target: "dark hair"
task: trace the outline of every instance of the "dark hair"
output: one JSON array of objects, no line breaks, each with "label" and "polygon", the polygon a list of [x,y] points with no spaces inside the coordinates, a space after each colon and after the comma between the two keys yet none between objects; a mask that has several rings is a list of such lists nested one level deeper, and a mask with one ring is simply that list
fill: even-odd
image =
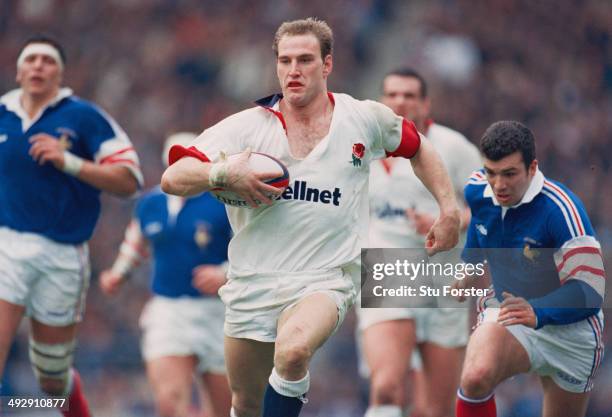
[{"label": "dark hair", "polygon": [[309,34],[313,34],[319,41],[321,52],[321,56],[324,60],[327,55],[333,54],[333,33],[330,27],[324,20],[320,20],[316,18],[310,17],[309,18],[285,22],[278,28],[273,41],[273,51],[278,58],[278,44],[283,36],[292,36]]},{"label": "dark hair", "polygon": [[52,46],[57,49],[60,56],[65,67],[67,61],[65,52],[63,47],[58,40],[51,36],[47,34],[40,33],[32,36],[26,39],[22,44],[20,49],[20,53],[29,45],[35,43],[43,43],[48,44]]},{"label": "dark hair", "polygon": [[[420,84],[420,93],[422,98],[426,98],[428,93],[427,83],[420,73],[413,69],[408,67],[401,67],[395,69],[388,72],[383,79],[383,83],[386,78],[390,76],[408,77],[417,79]],[[384,83],[383,86],[384,89]]]},{"label": "dark hair", "polygon": [[528,168],[534,159],[536,153],[534,136],[530,129],[522,123],[515,121],[498,121],[489,126],[483,135],[480,142],[480,147],[482,152],[487,159],[494,161],[500,160],[518,151],[521,153],[524,164]]}]

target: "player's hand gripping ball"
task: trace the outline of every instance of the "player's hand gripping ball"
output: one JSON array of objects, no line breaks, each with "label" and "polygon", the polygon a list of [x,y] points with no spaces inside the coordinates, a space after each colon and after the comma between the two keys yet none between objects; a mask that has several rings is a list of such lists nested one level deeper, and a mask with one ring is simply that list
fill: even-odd
[{"label": "player's hand gripping ball", "polygon": [[[280,197],[280,193],[289,185],[289,173],[287,167],[279,160],[267,154],[256,152],[251,152],[248,161],[248,166],[251,171],[257,174],[270,173],[278,173],[272,178],[263,180],[264,183],[276,188],[280,191],[278,195],[268,195],[269,199],[276,200]],[[216,187],[211,190],[212,195],[224,204],[236,207],[251,208],[247,201],[241,196],[235,192],[221,187]],[[234,154],[227,157],[227,161],[230,162],[240,157],[243,154]],[[258,200],[254,200],[259,205],[263,203]]]}]

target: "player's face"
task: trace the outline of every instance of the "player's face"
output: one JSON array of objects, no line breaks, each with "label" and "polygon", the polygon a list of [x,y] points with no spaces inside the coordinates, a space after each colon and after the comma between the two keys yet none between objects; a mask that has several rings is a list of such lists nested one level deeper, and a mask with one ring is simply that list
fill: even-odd
[{"label": "player's face", "polygon": [[396,114],[413,121],[419,124],[425,121],[429,115],[430,103],[428,98],[422,96],[420,82],[417,78],[394,75],[388,75],[383,82],[383,94],[381,102],[391,108]]},{"label": "player's face", "polygon": [[533,161],[528,168],[525,165],[521,154],[519,151],[505,157],[498,161],[493,161],[485,158],[484,166],[487,179],[493,191],[498,202],[503,206],[514,206],[520,202],[527,190],[533,177],[537,170],[537,160]]},{"label": "player's face", "polygon": [[331,54],[322,59],[319,41],[314,34],[305,34],[292,36],[287,35],[282,37],[278,44],[277,73],[283,95],[288,102],[295,106],[307,106],[319,94],[326,92],[327,88],[326,81],[332,69],[332,59]]},{"label": "player's face", "polygon": [[25,93],[34,96],[52,96],[56,94],[61,82],[62,69],[52,56],[41,54],[32,54],[27,56],[22,64],[18,67],[16,79],[21,86]]}]

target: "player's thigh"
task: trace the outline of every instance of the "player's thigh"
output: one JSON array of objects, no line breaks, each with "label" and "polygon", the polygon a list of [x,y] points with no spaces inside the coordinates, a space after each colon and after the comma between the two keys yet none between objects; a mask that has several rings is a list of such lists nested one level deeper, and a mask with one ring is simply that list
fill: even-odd
[{"label": "player's thigh", "polygon": [[495,385],[511,376],[529,371],[530,367],[529,356],[524,348],[505,326],[495,323],[484,323],[477,327],[470,338],[466,352],[466,356],[462,373],[463,376],[470,375],[478,379],[485,379]]},{"label": "player's thigh", "polygon": [[167,395],[174,397],[181,397],[190,398],[192,384],[193,382],[193,375],[197,362],[197,358],[193,355],[187,356],[164,356],[146,360],[145,364],[148,378],[156,397]]},{"label": "player's thigh", "polygon": [[238,396],[243,397],[256,401],[261,401],[267,385],[269,376],[273,367],[274,345],[273,343],[260,342],[248,339],[242,339],[225,336],[224,347],[228,381],[233,394]]},{"label": "player's thigh", "polygon": [[567,416],[578,417],[584,417],[586,414],[590,392],[582,393],[575,393],[563,390],[549,377],[541,377],[541,382],[543,387],[544,395],[543,402],[542,417],[563,417]]},{"label": "player's thigh", "polygon": [[200,375],[203,391],[203,396],[208,399],[209,407],[213,412],[212,417],[225,417],[229,416],[231,405],[231,394],[226,374],[208,372]]},{"label": "player's thigh", "polygon": [[0,350],[3,347],[9,348],[11,344],[21,320],[25,312],[25,306],[14,304],[0,299],[0,317],[3,317],[0,321]]},{"label": "player's thigh", "polygon": [[0,300],[0,326],[0,379],[2,378],[5,362],[13,340],[25,311],[25,307],[7,302],[3,300]]},{"label": "player's thigh", "polygon": [[90,270],[87,245],[61,245],[54,242],[44,242],[45,252],[40,258],[40,262],[36,267],[39,278],[31,289],[27,314],[39,322],[52,326],[62,327],[81,321],[85,306],[86,295],[90,279]]},{"label": "player's thigh", "polygon": [[316,351],[331,335],[335,330],[338,324],[339,318],[338,308],[335,302],[331,297],[324,293],[314,293],[306,297],[290,308],[283,311],[278,321],[277,332],[276,349],[289,344],[295,344],[306,347],[312,352]]},{"label": "player's thigh", "polygon": [[362,332],[363,353],[371,373],[375,374],[384,370],[388,372],[399,373],[404,374],[408,370],[412,352],[416,343],[415,325],[414,320],[408,319],[403,319],[399,320],[393,320],[377,323],[367,327]]}]

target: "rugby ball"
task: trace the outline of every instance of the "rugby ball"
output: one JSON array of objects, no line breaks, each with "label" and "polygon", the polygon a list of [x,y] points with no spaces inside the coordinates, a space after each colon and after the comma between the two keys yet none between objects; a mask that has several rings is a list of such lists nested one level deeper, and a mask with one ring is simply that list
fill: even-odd
[{"label": "rugby ball", "polygon": [[[276,177],[263,181],[267,184],[277,188],[283,190],[289,185],[289,173],[287,167],[279,160],[267,154],[256,152],[252,152],[249,159],[249,167],[256,173],[279,173]],[[220,188],[213,188],[211,193],[216,199],[225,204],[234,207],[251,208],[251,206],[239,195],[231,191]],[[228,155],[228,161],[234,158],[238,158],[240,154]],[[273,200],[278,199],[278,196],[270,196]],[[259,205],[260,201],[255,202]]]}]

